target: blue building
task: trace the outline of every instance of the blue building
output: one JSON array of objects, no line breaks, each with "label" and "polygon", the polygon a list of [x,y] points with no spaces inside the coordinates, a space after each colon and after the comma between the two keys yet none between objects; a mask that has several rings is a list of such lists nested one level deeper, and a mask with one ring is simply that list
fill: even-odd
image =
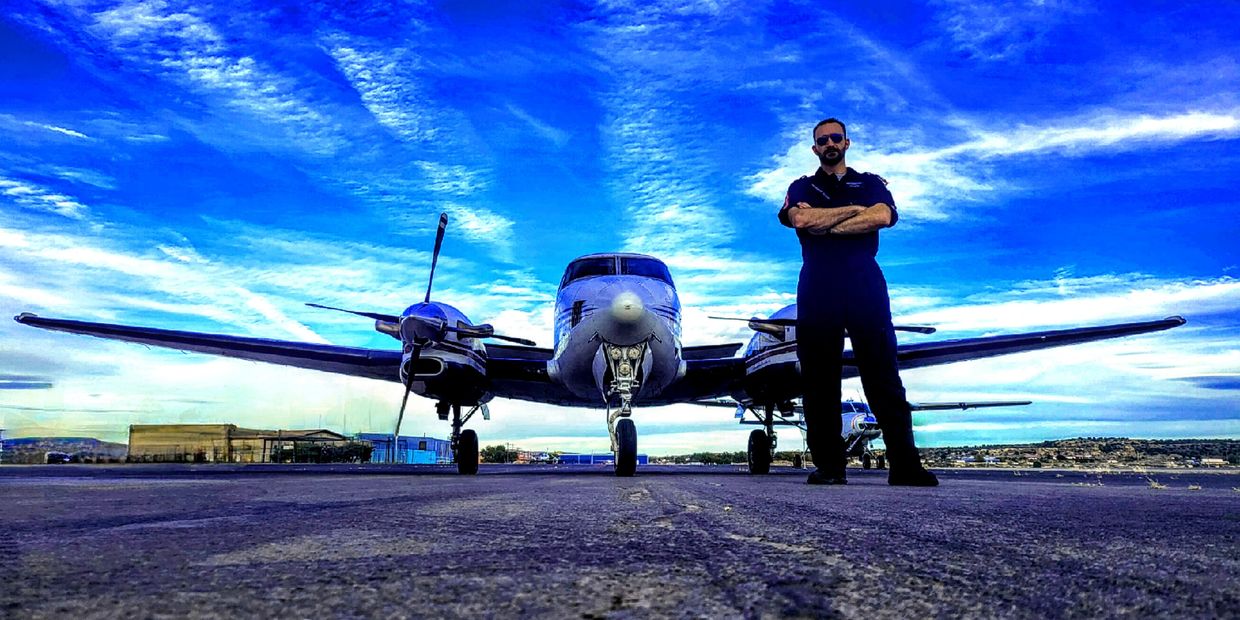
[{"label": "blue building", "polygon": [[[615,459],[614,454],[610,453],[590,454],[584,454],[564,453],[559,456],[559,464],[566,465],[614,465]],[[644,454],[640,454],[636,456],[638,465],[644,465],[648,464],[648,456]]]},{"label": "blue building", "polygon": [[[419,436],[400,436],[396,447],[395,462],[406,464],[440,464],[453,462],[453,457],[450,440]],[[357,439],[371,443],[373,447],[370,463],[388,463],[392,444],[392,435],[379,433],[358,433]]]}]

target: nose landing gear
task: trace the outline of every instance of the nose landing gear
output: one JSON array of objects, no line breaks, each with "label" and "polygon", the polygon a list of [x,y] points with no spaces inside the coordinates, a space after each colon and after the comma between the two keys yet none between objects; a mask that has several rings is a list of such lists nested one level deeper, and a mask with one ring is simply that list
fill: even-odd
[{"label": "nose landing gear", "polygon": [[[615,475],[623,477],[629,477],[635,474],[637,463],[637,434],[635,425],[631,418],[633,396],[640,384],[638,375],[641,361],[647,346],[646,342],[628,346],[622,346],[605,343],[601,346],[612,378],[608,391],[604,396],[604,400],[607,405],[607,420],[611,446],[615,459]],[[620,399],[620,409],[613,411],[610,405],[610,397],[617,394]]]}]

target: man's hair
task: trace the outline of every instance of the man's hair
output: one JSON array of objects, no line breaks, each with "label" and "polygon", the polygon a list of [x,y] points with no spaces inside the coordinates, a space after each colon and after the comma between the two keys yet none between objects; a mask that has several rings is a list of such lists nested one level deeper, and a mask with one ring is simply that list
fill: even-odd
[{"label": "man's hair", "polygon": [[832,117],[823,120],[816,124],[811,133],[811,137],[815,137],[818,128],[826,124],[836,123],[840,125],[845,137],[847,137],[847,130],[845,124],[837,118]]}]

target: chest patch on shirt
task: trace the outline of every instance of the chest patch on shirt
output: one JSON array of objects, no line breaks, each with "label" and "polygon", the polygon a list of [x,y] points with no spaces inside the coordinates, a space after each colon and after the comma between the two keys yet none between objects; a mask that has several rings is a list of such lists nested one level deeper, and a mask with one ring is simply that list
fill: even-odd
[{"label": "chest patch on shirt", "polygon": [[857,181],[852,182],[846,182],[846,186],[850,188],[860,188],[864,186],[863,182]]}]

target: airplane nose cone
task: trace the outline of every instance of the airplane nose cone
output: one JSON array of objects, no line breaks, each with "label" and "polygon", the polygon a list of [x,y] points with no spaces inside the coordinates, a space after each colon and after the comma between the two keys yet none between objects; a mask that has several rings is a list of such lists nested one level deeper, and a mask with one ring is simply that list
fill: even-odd
[{"label": "airplane nose cone", "polygon": [[614,320],[620,323],[627,324],[632,324],[641,320],[644,314],[644,306],[641,300],[635,293],[625,291],[619,294],[613,299],[610,310],[611,315]]}]

